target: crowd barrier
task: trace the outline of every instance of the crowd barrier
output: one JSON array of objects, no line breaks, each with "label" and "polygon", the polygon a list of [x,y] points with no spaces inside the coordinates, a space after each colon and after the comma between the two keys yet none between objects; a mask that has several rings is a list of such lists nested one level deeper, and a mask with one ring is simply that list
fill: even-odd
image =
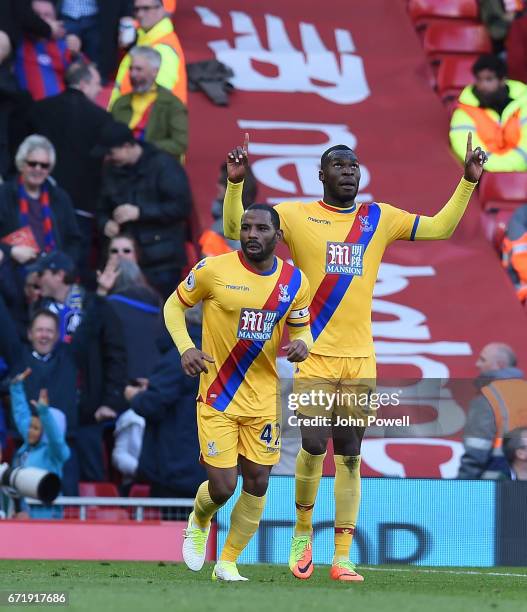
[{"label": "crowd barrier", "polygon": [[[361,507],[351,557],[354,562],[361,564],[410,564],[433,566],[455,566],[488,567],[498,565],[527,565],[527,482],[513,482],[407,479],[363,478]],[[271,480],[264,514],[258,532],[240,558],[240,563],[287,563],[295,517],[294,492],[294,478],[289,476],[273,476]],[[333,478],[322,477],[313,518],[314,530],[313,563],[330,563],[333,552],[334,514]],[[218,551],[224,546],[229,524],[229,518],[236,498],[236,494],[219,512],[217,517],[218,539]]]}]

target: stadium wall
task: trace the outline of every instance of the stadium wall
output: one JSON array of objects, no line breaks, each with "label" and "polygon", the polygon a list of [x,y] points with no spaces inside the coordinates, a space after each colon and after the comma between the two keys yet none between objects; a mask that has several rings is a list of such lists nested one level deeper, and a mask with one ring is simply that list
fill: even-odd
[{"label": "stadium wall", "polygon": [[[514,482],[365,478],[362,482],[362,504],[352,552],[352,561],[362,564],[387,564],[391,563],[439,566],[489,567],[496,565],[527,565],[527,525],[525,519],[527,504],[527,483]],[[271,480],[263,519],[258,532],[240,558],[240,563],[287,563],[291,536],[295,517],[294,500],[294,477],[274,476]],[[324,477],[321,482],[314,514],[314,563],[329,564],[333,550],[333,520],[334,514],[333,479]],[[236,496],[218,512],[218,551],[223,547],[227,534],[230,515]]]}]

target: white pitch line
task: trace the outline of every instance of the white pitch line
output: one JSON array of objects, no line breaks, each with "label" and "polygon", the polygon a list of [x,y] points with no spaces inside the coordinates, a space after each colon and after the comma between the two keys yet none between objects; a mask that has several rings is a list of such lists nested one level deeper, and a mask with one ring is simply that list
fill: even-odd
[{"label": "white pitch line", "polygon": [[510,573],[500,572],[473,571],[467,570],[446,570],[424,569],[389,568],[382,568],[367,566],[360,566],[360,568],[369,571],[392,572],[405,572],[428,573],[453,574],[456,575],[486,575],[495,576],[514,577],[527,578],[527,574]]}]

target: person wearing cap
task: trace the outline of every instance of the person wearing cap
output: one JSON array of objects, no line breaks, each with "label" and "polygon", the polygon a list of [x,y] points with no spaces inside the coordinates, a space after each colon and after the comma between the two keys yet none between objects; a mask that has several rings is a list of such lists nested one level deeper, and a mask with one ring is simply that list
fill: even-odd
[{"label": "person wearing cap", "polygon": [[74,263],[68,255],[59,251],[40,257],[34,267],[39,272],[42,297],[41,306],[59,315],[59,336],[62,341],[84,347],[76,353],[80,384],[78,411],[79,425],[76,445],[79,457],[81,480],[100,481],[105,479],[102,451],[102,421],[115,418],[124,407],[123,392],[126,380],[127,358],[121,322],[105,299],[75,283],[76,275]]},{"label": "person wearing cap", "polygon": [[143,269],[149,283],[167,298],[180,280],[182,270],[186,264],[185,242],[191,205],[190,189],[185,171],[177,160],[148,143],[137,141],[128,126],[117,122],[106,125],[101,133],[98,145],[92,154],[105,156],[106,162],[103,172],[102,189],[97,211],[97,220],[100,232],[109,240],[121,232],[132,234],[141,249]]}]

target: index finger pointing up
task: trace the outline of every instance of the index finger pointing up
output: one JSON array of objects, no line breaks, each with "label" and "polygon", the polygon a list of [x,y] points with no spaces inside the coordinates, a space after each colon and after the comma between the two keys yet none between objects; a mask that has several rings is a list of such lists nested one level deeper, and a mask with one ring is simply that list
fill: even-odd
[{"label": "index finger pointing up", "polygon": [[245,133],[244,137],[244,141],[243,148],[246,153],[248,153],[249,143],[249,133]]},{"label": "index finger pointing up", "polygon": [[469,131],[467,139],[467,153],[471,153],[472,151],[472,133],[473,132]]}]

